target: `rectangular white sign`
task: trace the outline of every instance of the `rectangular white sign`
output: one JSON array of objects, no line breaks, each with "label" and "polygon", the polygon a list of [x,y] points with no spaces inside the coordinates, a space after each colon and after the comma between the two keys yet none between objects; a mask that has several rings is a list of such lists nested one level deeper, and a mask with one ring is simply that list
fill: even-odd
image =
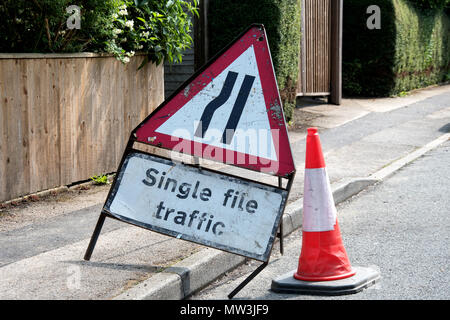
[{"label": "rectangular white sign", "polygon": [[104,209],[110,214],[122,220],[160,233],[249,257],[261,261],[268,261],[287,196],[287,190],[219,173],[205,169],[174,162],[164,158],[138,152],[131,152],[125,159]]}]

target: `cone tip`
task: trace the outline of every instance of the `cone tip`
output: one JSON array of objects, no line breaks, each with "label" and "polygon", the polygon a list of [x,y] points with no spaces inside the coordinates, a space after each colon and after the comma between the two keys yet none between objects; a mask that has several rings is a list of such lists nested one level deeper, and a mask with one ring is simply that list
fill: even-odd
[{"label": "cone tip", "polygon": [[318,130],[316,127],[312,127],[307,129],[307,134],[309,135],[313,135],[317,134]]},{"label": "cone tip", "polygon": [[308,132],[306,142],[306,151],[305,168],[309,169],[324,168],[325,166],[325,162],[323,157],[321,145],[319,136],[317,132],[318,130],[315,126],[307,129]]}]

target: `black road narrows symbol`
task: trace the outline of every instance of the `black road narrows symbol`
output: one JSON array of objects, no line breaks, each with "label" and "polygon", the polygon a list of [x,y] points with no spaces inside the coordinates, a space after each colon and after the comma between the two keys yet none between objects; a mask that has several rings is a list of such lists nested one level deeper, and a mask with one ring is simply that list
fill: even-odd
[{"label": "black road narrows symbol", "polygon": [[238,73],[230,71],[227,76],[221,91],[219,95],[214,99],[210,102],[208,104],[205,108],[195,133],[195,136],[203,138],[210,124],[214,112],[228,100],[230,96],[238,75]]},{"label": "black road narrows symbol", "polygon": [[[219,95],[206,106],[195,133],[196,137],[204,138],[206,131],[207,131],[214,113],[220,107],[228,100],[230,96],[238,75],[236,72],[229,71],[221,91]],[[233,137],[247,100],[255,78],[254,76],[246,75],[244,79],[225,128],[222,137],[222,143],[226,144],[230,144]]]}]

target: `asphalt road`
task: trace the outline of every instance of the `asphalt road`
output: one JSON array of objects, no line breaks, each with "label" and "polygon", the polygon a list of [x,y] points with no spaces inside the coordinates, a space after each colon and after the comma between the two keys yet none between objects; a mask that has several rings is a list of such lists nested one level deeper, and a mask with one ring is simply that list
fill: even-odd
[{"label": "asphalt road", "polygon": [[[337,300],[450,300],[450,141],[448,141],[405,167],[383,182],[370,187],[356,196],[338,206],[338,218],[345,247],[353,266],[371,266],[378,269],[381,274],[381,280],[375,285],[356,294],[329,297],[274,293],[270,289],[272,279],[296,269],[301,248],[301,231],[294,232],[285,239],[285,252],[283,256],[279,254],[277,245],[275,245],[269,265],[241,291],[233,299],[306,300],[332,299]],[[251,261],[221,278],[200,292],[190,297],[191,300],[216,299],[227,299],[227,295],[250,273],[261,263]]]}]

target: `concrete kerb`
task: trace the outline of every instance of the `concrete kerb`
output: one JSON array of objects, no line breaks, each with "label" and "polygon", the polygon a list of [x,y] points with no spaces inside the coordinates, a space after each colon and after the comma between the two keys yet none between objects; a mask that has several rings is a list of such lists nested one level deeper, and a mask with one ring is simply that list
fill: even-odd
[{"label": "concrete kerb", "polygon": [[[183,299],[196,292],[221,276],[239,266],[248,259],[243,257],[211,248],[205,248],[135,286],[115,297],[116,300],[178,300]],[[409,163],[420,157],[424,154],[450,139],[450,133],[447,133],[400,159],[393,162],[366,178],[354,178],[333,183],[331,186],[335,203],[338,204],[361,192],[369,186],[382,181]],[[301,227],[302,217],[303,198],[299,198],[287,206],[283,218],[283,235],[288,235]]]},{"label": "concrete kerb", "polygon": [[234,269],[246,261],[245,257],[240,256],[210,248],[205,248],[148,279],[114,298],[116,300],[180,300],[185,298],[204,287],[225,273]]},{"label": "concrete kerb", "polygon": [[446,133],[422,147],[395,161],[370,176],[371,178],[379,180],[384,180],[395,172],[403,167],[409,163],[415,160],[423,155],[427,152],[433,149],[450,139],[450,133]]}]

